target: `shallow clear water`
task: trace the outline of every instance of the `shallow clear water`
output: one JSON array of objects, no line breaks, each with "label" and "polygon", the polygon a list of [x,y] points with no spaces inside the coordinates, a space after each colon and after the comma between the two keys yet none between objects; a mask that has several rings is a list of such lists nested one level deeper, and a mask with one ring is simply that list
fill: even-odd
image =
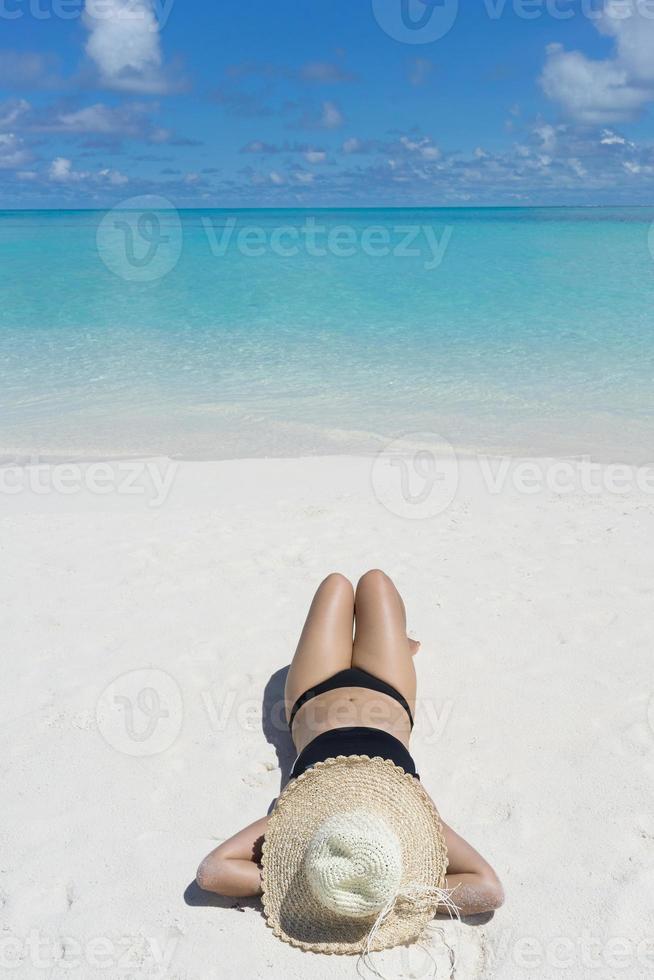
[{"label": "shallow clear water", "polygon": [[654,456],[654,261],[648,243],[654,209],[369,209],[346,211],[152,211],[115,212],[0,212],[0,452],[5,453],[95,456],[148,453],[210,458],[237,456],[373,451],[390,438],[414,431],[434,432],[461,449],[538,453],[580,453],[645,462]]}]

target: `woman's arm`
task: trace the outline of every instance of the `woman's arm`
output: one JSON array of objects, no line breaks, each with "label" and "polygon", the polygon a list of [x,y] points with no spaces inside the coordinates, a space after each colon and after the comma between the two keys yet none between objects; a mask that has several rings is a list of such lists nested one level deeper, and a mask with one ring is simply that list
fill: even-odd
[{"label": "woman's arm", "polygon": [[[504,892],[500,880],[491,866],[476,850],[448,826],[443,824],[444,835],[448,851],[448,867],[446,877],[446,888],[451,891],[451,898],[457,907],[461,915],[471,915],[496,910],[504,903]],[[442,905],[438,912],[448,912]]]},{"label": "woman's arm", "polygon": [[[203,890],[214,892],[228,897],[248,897],[261,894],[261,847],[269,817],[264,817],[245,828],[231,838],[225,841],[204,858],[197,871],[196,881]],[[501,883],[493,869],[476,850],[444,823],[443,829],[448,852],[448,863],[446,886],[461,915],[471,915],[498,909],[503,903],[504,895]],[[448,912],[443,905],[439,911]]]},{"label": "woman's arm", "polygon": [[261,847],[269,817],[265,816],[222,843],[204,858],[197,871],[196,880],[201,889],[229,897],[248,897],[261,894]]}]

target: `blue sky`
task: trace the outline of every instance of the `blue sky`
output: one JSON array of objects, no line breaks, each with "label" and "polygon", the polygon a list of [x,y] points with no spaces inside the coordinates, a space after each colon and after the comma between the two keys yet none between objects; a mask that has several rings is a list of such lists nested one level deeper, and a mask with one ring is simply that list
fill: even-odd
[{"label": "blue sky", "polygon": [[0,207],[103,207],[143,194],[161,194],[178,207],[651,203],[654,186],[654,0],[377,0],[219,0],[0,0]]}]

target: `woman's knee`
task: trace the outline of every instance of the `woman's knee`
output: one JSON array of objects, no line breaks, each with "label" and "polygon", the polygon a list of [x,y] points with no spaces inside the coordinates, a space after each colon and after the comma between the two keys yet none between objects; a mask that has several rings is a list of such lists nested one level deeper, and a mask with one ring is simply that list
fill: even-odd
[{"label": "woman's knee", "polygon": [[320,586],[320,590],[327,590],[331,592],[349,595],[353,595],[353,588],[352,584],[348,578],[340,573],[336,572],[332,572],[323,580]]},{"label": "woman's knee", "polygon": [[382,569],[374,568],[363,574],[359,580],[357,587],[357,592],[378,592],[396,591],[395,586],[391,578]]}]

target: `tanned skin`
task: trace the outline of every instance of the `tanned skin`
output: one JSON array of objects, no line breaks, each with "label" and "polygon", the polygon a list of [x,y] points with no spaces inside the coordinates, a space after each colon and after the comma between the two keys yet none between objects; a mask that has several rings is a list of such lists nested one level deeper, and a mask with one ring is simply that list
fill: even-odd
[{"label": "tanned skin", "polygon": [[[406,699],[414,714],[416,698],[416,675],[413,658],[421,644],[407,637],[405,605],[391,578],[377,568],[362,575],[355,592],[349,580],[335,572],[322,582],[313,599],[286,681],[285,695],[287,718],[298,696],[346,667],[359,667],[390,684]],[[389,695],[353,686],[326,692],[303,704],[294,718],[292,736],[298,753],[321,732],[340,727],[362,725],[385,730],[410,747],[411,727],[405,708]],[[206,856],[197,870],[197,883],[202,889],[231,897],[242,898],[261,894],[261,849],[269,817],[265,816],[236,833]],[[447,824],[442,823],[448,854],[446,886],[461,916],[466,916],[494,911],[504,903],[502,883],[489,863]]]}]

